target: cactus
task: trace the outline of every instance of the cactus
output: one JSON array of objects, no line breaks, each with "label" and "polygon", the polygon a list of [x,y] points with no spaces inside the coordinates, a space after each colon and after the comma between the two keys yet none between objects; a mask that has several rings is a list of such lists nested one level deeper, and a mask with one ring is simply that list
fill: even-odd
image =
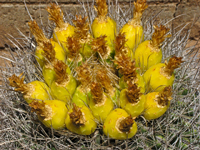
[{"label": "cactus", "polygon": [[[73,91],[68,98],[69,100],[65,103],[58,99],[55,104],[52,90],[48,96],[49,100],[26,102],[22,95],[15,91],[20,91],[21,87],[11,86],[16,84],[13,79],[10,87],[7,78],[14,74],[19,75],[22,71],[26,75],[23,81],[25,85],[30,83],[36,80],[42,82],[44,78],[40,67],[33,56],[37,43],[27,38],[24,39],[26,47],[17,49],[15,52],[10,51],[12,59],[6,58],[12,62],[12,66],[2,68],[1,72],[3,81],[1,86],[0,93],[2,98],[0,110],[1,114],[1,137],[0,148],[5,149],[99,149],[184,149],[194,149],[199,147],[199,116],[200,118],[198,85],[199,77],[199,69],[197,55],[192,53],[193,49],[189,49],[191,53],[184,54],[184,46],[187,42],[188,38],[179,32],[173,36],[162,42],[162,62],[173,55],[178,54],[178,57],[183,57],[184,62],[174,71],[176,67],[172,64],[165,68],[165,73],[174,74],[174,82],[172,88],[173,93],[172,98],[167,98],[172,95],[168,92],[166,97],[162,92],[154,92],[159,96],[156,96],[157,103],[163,107],[167,106],[158,118],[149,116],[146,114],[153,112],[148,106],[154,103],[153,97],[146,100],[143,112],[138,113],[136,118],[129,113],[131,109],[124,101],[131,103],[141,103],[153,92],[149,93],[147,86],[151,85],[148,81],[144,84],[141,68],[134,67],[134,57],[131,53],[127,55],[118,53],[125,50],[123,43],[127,40],[121,40],[122,44],[114,45],[121,41],[114,39],[109,40],[103,35],[94,39],[90,30],[85,36],[92,36],[89,40],[76,35],[80,32],[78,23],[82,22],[77,17],[75,22],[73,16],[66,21],[63,17],[63,13],[57,5],[51,4],[52,8],[56,6],[60,16],[58,21],[62,21],[56,23],[57,28],[73,20],[75,28],[68,24],[68,27],[72,27],[71,33],[67,31],[70,35],[59,40],[60,34],[58,33],[52,35],[53,39],[58,42],[66,53],[66,62],[60,62],[63,66],[67,65],[69,67],[64,69],[57,66],[54,77],[51,82],[60,84],[71,76],[76,84],[71,85]],[[94,115],[93,104],[89,103],[93,100],[101,102],[103,96],[110,101],[104,108],[107,115],[103,114],[102,121],[98,120],[100,115]],[[115,20],[118,27],[123,26],[123,17],[116,13],[115,9],[110,9],[116,7],[116,10],[121,10],[119,5],[109,4],[107,16],[111,17]],[[89,28],[94,18],[95,10],[92,4],[87,9],[85,3],[82,3],[83,8],[82,14],[88,14],[88,20],[81,20],[85,22],[89,21]],[[144,22],[144,41],[149,40],[147,37],[152,35],[152,22]],[[84,40],[86,40],[89,47],[92,53],[85,53],[81,50],[85,41],[75,44],[68,44],[72,41]],[[44,55],[47,61],[52,67],[60,61],[55,59],[55,55],[52,51],[52,55]],[[122,90],[119,83],[122,73],[124,77],[123,84],[126,89]],[[81,61],[72,66],[73,60],[77,56],[82,57]],[[118,58],[122,58],[127,64],[129,71],[126,67],[126,63],[120,66]],[[63,112],[60,117],[55,117],[59,112]],[[95,89],[94,83],[99,85],[100,88]],[[51,31],[43,35],[53,33],[53,25]],[[88,27],[83,27],[84,31],[88,32]],[[118,38],[124,38],[121,32]],[[75,49],[70,49],[75,45],[79,45]],[[56,103],[63,105],[57,108]],[[56,19],[51,16],[50,20]],[[34,112],[31,114],[31,107]],[[13,39],[19,43],[18,39]],[[131,18],[128,14],[127,19]],[[119,48],[117,52],[115,48]],[[189,59],[191,55],[193,59]],[[121,92],[123,94],[116,94]],[[141,104],[141,111],[143,109]],[[127,13],[131,14],[131,11]],[[175,31],[169,31],[174,33]],[[68,58],[71,58],[70,62]]]}]

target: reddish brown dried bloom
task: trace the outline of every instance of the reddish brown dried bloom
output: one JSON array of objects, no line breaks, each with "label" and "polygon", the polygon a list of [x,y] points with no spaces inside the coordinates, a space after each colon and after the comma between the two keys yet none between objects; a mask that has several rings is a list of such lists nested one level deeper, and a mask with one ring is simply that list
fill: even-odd
[{"label": "reddish brown dried bloom", "polygon": [[165,87],[163,91],[159,93],[159,97],[157,99],[158,104],[162,106],[167,106],[169,102],[172,98],[171,99],[172,94],[172,90],[171,86],[167,86],[169,87]]},{"label": "reddish brown dried bloom", "polygon": [[140,94],[140,90],[137,85],[130,82],[128,85],[128,89],[126,93],[128,100],[130,103],[136,103],[141,99],[139,99],[142,94],[141,92]]},{"label": "reddish brown dried bloom", "polygon": [[182,57],[178,57],[174,56],[171,58],[170,59],[168,63],[164,63],[166,64],[165,71],[167,74],[172,75],[172,74],[176,68],[180,67],[180,65],[183,61],[182,62]]},{"label": "reddish brown dried bloom", "polygon": [[119,130],[123,132],[129,132],[134,122],[134,120],[131,116],[131,115],[127,117],[121,121],[119,126]]},{"label": "reddish brown dried bloom", "polygon": [[131,60],[128,56],[122,55],[120,55],[116,58],[115,63],[118,65],[117,68],[120,69],[121,73],[125,76],[124,77],[125,82],[128,82],[126,83],[134,81],[137,77],[137,73],[136,70],[137,68],[135,66],[135,61],[131,61]]},{"label": "reddish brown dried bloom", "polygon": [[54,61],[55,61],[56,58],[55,57],[56,52],[55,51],[53,46],[50,41],[46,42],[43,42],[44,47],[43,50],[44,51],[43,54],[46,59],[46,63],[52,62],[51,63]]},{"label": "reddish brown dried bloom", "polygon": [[31,107],[31,111],[34,112],[38,113],[36,114],[42,114],[40,115],[44,117],[45,116],[43,112],[43,111],[45,108],[45,104],[42,100],[42,102],[36,101],[38,100],[34,100],[28,105]]},{"label": "reddish brown dried bloom", "polygon": [[47,42],[48,40],[45,36],[43,32],[39,27],[35,20],[28,22],[29,27],[31,31],[31,32],[34,36],[38,45],[39,46],[43,47],[43,42]]},{"label": "reddish brown dried bloom", "polygon": [[96,73],[95,71],[96,75],[96,79],[98,83],[99,82],[102,86],[104,88],[108,91],[109,91],[113,88],[112,85],[111,80],[108,76],[107,74],[108,74],[107,70],[101,66],[99,65],[95,66],[97,69]]},{"label": "reddish brown dried bloom", "polygon": [[146,3],[146,0],[136,0],[138,1],[134,2],[135,9],[134,10],[134,19],[133,19],[136,25],[140,25],[141,21],[142,15],[144,11],[148,6]]},{"label": "reddish brown dried bloom", "polygon": [[95,104],[101,103],[103,99],[103,89],[100,83],[94,82],[91,84],[91,91],[93,99]]},{"label": "reddish brown dried bloom", "polygon": [[24,85],[24,80],[25,76],[21,76],[24,74],[22,72],[19,76],[19,77],[14,74],[9,78],[8,79],[10,83],[10,86],[15,87],[16,87],[15,91],[19,91],[23,93],[24,94],[28,92],[29,90],[29,89],[25,83]]},{"label": "reddish brown dried bloom", "polygon": [[97,6],[97,8],[95,6],[96,11],[97,9],[98,16],[99,17],[105,17],[107,14],[108,8],[107,7],[106,0],[96,0]]},{"label": "reddish brown dried bloom", "polygon": [[70,59],[73,59],[78,58],[79,52],[81,47],[82,47],[80,42],[78,38],[74,36],[72,37],[68,37],[67,40],[67,47],[69,51],[69,55],[68,55]]},{"label": "reddish brown dried bloom", "polygon": [[51,20],[55,22],[57,27],[60,28],[64,28],[65,27],[63,17],[63,13],[61,9],[60,10],[60,6],[56,5],[55,3],[51,3],[51,7],[49,7],[45,10],[47,10],[49,14],[49,20]]},{"label": "reddish brown dried bloom", "polygon": [[154,27],[155,31],[154,31],[151,42],[151,45],[156,48],[161,48],[159,47],[163,44],[161,44],[165,39],[166,38],[171,37],[171,35],[167,35],[166,37],[166,35],[170,29],[165,27],[164,25],[159,26],[161,27],[155,26]]},{"label": "reddish brown dried bloom", "polygon": [[75,106],[77,105],[73,103],[73,110],[69,115],[72,122],[74,124],[78,126],[84,125],[85,124],[85,120],[83,115],[81,111],[81,108],[77,106]]},{"label": "reddish brown dried bloom", "polygon": [[45,120],[49,120],[52,119],[53,111],[52,113],[52,108],[49,106],[44,104],[46,103],[43,101],[42,102],[37,100],[33,100],[29,105],[31,107],[31,111],[34,112],[38,113],[36,114],[38,115],[42,118],[41,119]]},{"label": "reddish brown dried bloom", "polygon": [[101,36],[95,39],[94,38],[91,44],[91,49],[96,52],[97,52],[104,58],[107,56],[108,52],[108,46],[106,44],[106,39],[105,41],[106,35],[102,36]]},{"label": "reddish brown dried bloom", "polygon": [[87,20],[87,17],[82,18],[81,16],[76,15],[76,20],[73,20],[73,24],[74,23],[76,28],[75,29],[75,36],[80,39],[86,39],[89,33],[89,23],[85,20]]},{"label": "reddish brown dried bloom", "polygon": [[91,83],[92,77],[91,70],[90,66],[86,63],[83,63],[82,65],[76,68],[77,75],[78,75],[77,79],[82,83],[80,84],[84,87],[86,87]]},{"label": "reddish brown dried bloom", "polygon": [[57,60],[54,66],[54,69],[56,73],[56,80],[55,81],[59,84],[63,83],[63,82],[68,80],[68,75],[66,71],[67,69],[67,65],[63,62],[59,60]]},{"label": "reddish brown dried bloom", "polygon": [[121,54],[122,54],[126,55],[127,53],[126,48],[125,50],[125,45],[126,41],[127,41],[125,37],[125,33],[121,33],[121,31],[118,35],[117,37],[116,35],[115,44],[115,55],[116,57]]}]

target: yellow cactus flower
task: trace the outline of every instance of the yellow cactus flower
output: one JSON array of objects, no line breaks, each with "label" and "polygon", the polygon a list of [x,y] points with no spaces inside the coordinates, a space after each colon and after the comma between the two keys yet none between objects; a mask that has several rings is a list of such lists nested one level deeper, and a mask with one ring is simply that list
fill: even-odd
[{"label": "yellow cactus flower", "polygon": [[113,110],[107,117],[104,123],[103,127],[103,131],[105,135],[110,137],[111,138],[119,140],[123,140],[131,138],[136,134],[137,130],[137,125],[133,118],[124,110],[119,108]]},{"label": "yellow cactus flower", "polygon": [[100,83],[94,82],[93,82],[91,86],[91,98],[89,102],[89,106],[92,111],[92,112],[94,116],[98,121],[103,122],[111,111],[112,111],[114,107],[114,103],[113,102],[103,91],[103,89]]},{"label": "yellow cactus flower", "polygon": [[70,102],[71,99],[75,91],[77,85],[76,83],[76,79],[70,74],[69,73],[67,65],[61,61],[57,61],[54,66],[55,74],[55,79],[52,83],[50,89],[51,87],[51,92],[52,96],[56,99],[61,100],[67,103]]},{"label": "yellow cactus flower", "polygon": [[25,76],[22,77],[23,73],[22,73],[18,76],[17,77],[14,73],[9,79],[10,85],[11,86],[16,88],[15,91],[20,91],[23,95],[23,97],[28,104],[32,102],[34,100],[49,100],[50,98],[50,94],[48,86],[44,83],[40,81],[33,81],[29,83],[25,84],[24,81]]},{"label": "yellow cactus flower", "polygon": [[28,24],[30,29],[36,40],[37,44],[36,50],[35,53],[36,59],[40,65],[42,69],[45,64],[45,60],[44,51],[45,46],[44,43],[49,43],[47,42],[51,43],[55,51],[55,58],[59,60],[63,60],[61,61],[65,62],[66,56],[65,52],[61,46],[56,42],[51,39],[47,39],[44,34],[42,30],[39,27],[35,20],[28,22]]},{"label": "yellow cactus flower", "polygon": [[160,63],[156,65],[153,66],[146,71],[143,76],[146,83],[146,87],[150,90],[156,91],[159,92],[163,90],[166,86],[172,86],[173,83],[175,78],[174,73],[173,73],[176,68],[178,68],[183,61],[182,62],[182,57],[178,57],[174,56],[171,58],[170,58],[169,62],[164,64],[165,63]]},{"label": "yellow cactus flower", "polygon": [[63,129],[65,126],[65,121],[67,114],[68,110],[64,102],[57,100],[51,100],[37,101],[33,100],[29,105],[32,109],[32,111],[37,113],[39,119],[46,127],[51,128],[58,130],[59,129]]},{"label": "yellow cactus flower", "polygon": [[135,58],[136,66],[142,68],[140,69],[144,72],[145,71],[152,66],[157,64],[161,62],[162,58],[162,50],[160,49],[161,45],[161,44],[165,39],[166,38],[171,36],[172,35],[167,35],[165,36],[169,30],[169,29],[162,25],[160,27],[156,26],[154,26],[155,32],[153,33],[152,40],[148,40],[143,42],[140,44],[139,45],[135,51]]},{"label": "yellow cactus flower", "polygon": [[140,115],[143,112],[144,108],[145,100],[146,100],[144,95],[140,92],[140,90],[137,86],[136,84],[129,83],[128,85],[128,89],[125,89],[121,91],[120,96],[120,104],[119,104],[121,107],[122,108],[128,112],[132,117],[136,117]]},{"label": "yellow cactus flower", "polygon": [[64,62],[66,62],[66,56],[65,52],[61,46],[56,42],[51,39],[50,40],[50,41],[55,51],[55,58]]},{"label": "yellow cactus flower", "polygon": [[146,4],[146,0],[136,0],[138,1],[134,2],[135,9],[134,10],[134,18],[128,21],[128,23],[124,25],[120,31],[121,33],[125,33],[125,36],[127,40],[125,45],[131,50],[134,51],[137,47],[143,40],[144,37],[142,24],[141,21],[142,15],[144,11],[148,6]]},{"label": "yellow cactus flower", "polygon": [[172,90],[170,86],[167,87],[166,86],[162,92],[156,92],[148,93],[146,96],[145,110],[143,114],[145,118],[145,119],[149,120],[156,119],[163,115],[167,110],[170,104],[170,100],[172,99],[171,94],[172,96]]},{"label": "yellow cactus flower", "polygon": [[80,85],[76,88],[76,92],[75,90],[72,100],[73,104],[74,102],[77,106],[81,106],[87,104],[88,104],[90,97],[91,97],[90,86],[92,78],[92,75],[90,66],[86,63],[82,63],[80,66],[75,69],[77,74],[77,79],[80,83]]},{"label": "yellow cactus flower", "polygon": [[92,27],[92,31],[95,38],[102,36],[105,36],[106,43],[109,45],[113,53],[113,45],[115,37],[116,31],[116,22],[114,20],[107,16],[107,12],[108,10],[106,2],[106,0],[96,0],[97,6],[97,8],[95,7],[97,11],[98,15],[94,20],[91,27]]},{"label": "yellow cactus flower", "polygon": [[85,106],[83,106],[79,107],[74,104],[73,105],[73,109],[70,110],[65,121],[66,127],[69,130],[74,133],[81,135],[88,135],[92,134],[95,130],[97,126],[96,121],[95,123],[94,118],[90,110]]},{"label": "yellow cactus flower", "polygon": [[59,42],[63,45],[67,53],[68,53],[68,51],[66,47],[66,42],[67,38],[73,36],[74,34],[74,26],[70,25],[69,23],[65,23],[63,19],[63,13],[59,6],[54,3],[51,3],[51,7],[48,7],[47,10],[49,14],[49,20],[51,20],[55,22],[56,26],[56,28],[54,28],[54,30],[53,37],[54,41]]}]

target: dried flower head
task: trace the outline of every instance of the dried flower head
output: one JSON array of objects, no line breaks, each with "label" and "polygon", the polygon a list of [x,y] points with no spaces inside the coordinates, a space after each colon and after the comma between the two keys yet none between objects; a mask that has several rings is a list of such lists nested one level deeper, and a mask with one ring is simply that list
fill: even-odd
[{"label": "dried flower head", "polygon": [[98,104],[102,102],[103,98],[103,89],[100,83],[96,82],[93,82],[91,85],[91,91],[93,100],[95,104]]},{"label": "dried flower head", "polygon": [[31,107],[32,111],[32,112],[36,112],[39,117],[40,115],[41,119],[43,119],[45,121],[52,119],[53,113],[53,111],[51,107],[47,105],[46,105],[44,101],[33,100],[29,105]]},{"label": "dried flower head", "polygon": [[127,117],[120,121],[119,130],[122,132],[129,132],[134,122],[134,120],[131,116],[131,115]]},{"label": "dried flower head", "polygon": [[97,7],[95,7],[96,10],[98,14],[99,19],[100,18],[105,18],[105,17],[107,14],[108,8],[107,7],[106,0],[96,0]]},{"label": "dried flower head", "polygon": [[48,42],[48,40],[45,36],[42,30],[42,28],[41,30],[35,20],[28,22],[29,27],[31,31],[31,32],[34,36],[38,45],[38,46],[43,47],[43,42]]},{"label": "dried flower head", "polygon": [[136,0],[138,1],[134,2],[135,9],[134,10],[134,17],[132,21],[131,19],[129,23],[133,24],[133,25],[137,26],[141,25],[141,21],[142,15],[145,9],[148,8],[148,5],[146,4],[146,0]]},{"label": "dried flower head", "polygon": [[69,51],[69,53],[68,57],[72,60],[76,61],[78,59],[80,48],[82,47],[80,42],[78,38],[74,36],[70,37],[68,37],[67,40],[67,47]]},{"label": "dried flower head", "polygon": [[76,15],[76,20],[73,20],[73,22],[76,28],[75,29],[75,36],[81,40],[83,40],[87,39],[89,32],[89,23],[87,21],[87,17],[83,17],[83,18],[80,16]]},{"label": "dried flower head", "polygon": [[159,26],[161,27],[155,26],[154,27],[155,30],[152,36],[151,44],[153,48],[158,49],[161,47],[162,43],[165,39],[166,38],[172,37],[171,36],[170,34],[166,35],[169,31],[170,29],[165,27],[164,25]]},{"label": "dried flower head", "polygon": [[117,37],[116,35],[115,44],[115,57],[117,57],[121,54],[122,56],[122,54],[127,55],[128,51],[125,45],[126,41],[127,41],[125,37],[125,33],[121,33],[121,31],[118,35]]},{"label": "dried flower head", "polygon": [[48,64],[49,62],[52,63],[56,60],[55,55],[56,53],[53,46],[50,41],[46,42],[43,42],[44,47],[43,52],[44,50],[43,54],[46,59],[45,63]]},{"label": "dried flower head", "polygon": [[166,64],[166,67],[164,69],[165,73],[169,74],[167,75],[172,75],[172,74],[176,68],[180,67],[180,65],[183,61],[182,62],[182,57],[178,57],[174,56],[172,57],[171,57],[168,63],[164,63]]},{"label": "dried flower head", "polygon": [[172,94],[172,90],[171,86],[167,86],[169,87],[165,87],[163,91],[159,93],[159,96],[157,97],[157,101],[160,106],[167,106],[170,100],[172,100],[172,96],[171,98]]},{"label": "dried flower head", "polygon": [[60,6],[56,5],[55,3],[51,3],[51,7],[49,7],[45,10],[47,10],[49,14],[49,20],[51,20],[55,22],[57,27],[59,28],[63,28],[66,26],[64,25],[65,23],[63,19],[63,13],[61,9],[60,10]]},{"label": "dried flower head", "polygon": [[130,82],[135,81],[136,77],[137,79],[137,74],[136,70],[137,68],[135,66],[135,61],[131,61],[131,59],[129,57],[122,54],[123,55],[120,55],[116,58],[115,63],[118,65],[117,68],[120,69],[121,72],[124,76],[125,83],[126,81],[127,83]]},{"label": "dried flower head", "polygon": [[106,38],[106,35],[102,36],[101,36],[95,39],[93,39],[93,41],[91,43],[91,48],[94,52],[98,52],[103,58],[104,59],[106,59],[108,56],[109,51],[109,47],[107,46],[105,38]]},{"label": "dried flower head", "polygon": [[112,90],[113,86],[112,88],[112,82],[109,76],[108,75],[108,71],[101,65],[96,65],[95,68],[96,68],[95,71],[97,83],[98,81],[102,86],[102,87],[106,89],[106,91],[108,91]]},{"label": "dried flower head", "polygon": [[81,65],[75,69],[78,77],[76,78],[81,82],[81,86],[86,87],[88,87],[90,84],[92,80],[91,68],[90,67],[87,63],[82,63],[82,65]]},{"label": "dried flower head", "polygon": [[60,84],[68,80],[68,75],[66,71],[68,66],[62,61],[59,60],[58,59],[54,65],[54,69],[56,74],[56,78],[55,81],[59,84]]},{"label": "dried flower head", "polygon": [[28,92],[29,91],[29,87],[25,84],[24,83],[25,76],[21,76],[24,74],[22,73],[18,76],[17,77],[14,73],[9,79],[8,77],[10,84],[10,86],[15,87],[15,91],[19,91],[23,93],[24,94]]},{"label": "dried flower head", "polygon": [[73,107],[72,111],[69,115],[71,120],[74,125],[79,126],[84,125],[85,124],[85,120],[83,114],[81,110],[81,107],[75,106],[77,105],[73,103]]},{"label": "dried flower head", "polygon": [[132,103],[136,103],[140,100],[140,96],[143,94],[140,92],[140,90],[137,85],[132,83],[131,81],[129,84],[128,82],[128,88],[126,94],[129,102]]}]

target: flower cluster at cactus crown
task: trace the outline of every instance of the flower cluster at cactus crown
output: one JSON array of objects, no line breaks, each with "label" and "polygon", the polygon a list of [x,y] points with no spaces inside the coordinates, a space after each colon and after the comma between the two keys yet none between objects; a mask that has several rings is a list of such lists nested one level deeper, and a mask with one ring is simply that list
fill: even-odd
[{"label": "flower cluster at cactus crown", "polygon": [[[1,91],[3,99],[2,104],[6,107],[1,107],[1,111],[4,118],[2,131],[5,138],[9,138],[10,146],[17,147],[33,147],[33,149],[75,149],[80,147],[93,149],[120,148],[136,149],[159,148],[186,148],[195,147],[198,142],[200,107],[198,87],[199,77],[198,58],[193,48],[184,49],[188,38],[187,34],[181,33],[182,29],[175,34],[168,24],[169,22],[162,24],[153,24],[153,17],[141,20],[147,7],[146,0],[138,0],[134,2],[133,17],[124,20],[120,15],[126,16],[118,4],[106,3],[106,0],[96,0],[94,6],[81,2],[83,9],[87,16],[76,15],[69,20],[64,20],[64,14],[59,5],[52,3],[46,8],[49,20],[54,24],[49,32],[44,32],[32,17],[28,24],[30,30],[34,38],[27,37],[20,31],[24,43],[20,43],[15,39],[10,39],[17,48],[15,52],[11,52],[11,59],[12,67],[5,67],[2,73],[5,82]],[[1,146],[9,146],[2,142]]]}]

